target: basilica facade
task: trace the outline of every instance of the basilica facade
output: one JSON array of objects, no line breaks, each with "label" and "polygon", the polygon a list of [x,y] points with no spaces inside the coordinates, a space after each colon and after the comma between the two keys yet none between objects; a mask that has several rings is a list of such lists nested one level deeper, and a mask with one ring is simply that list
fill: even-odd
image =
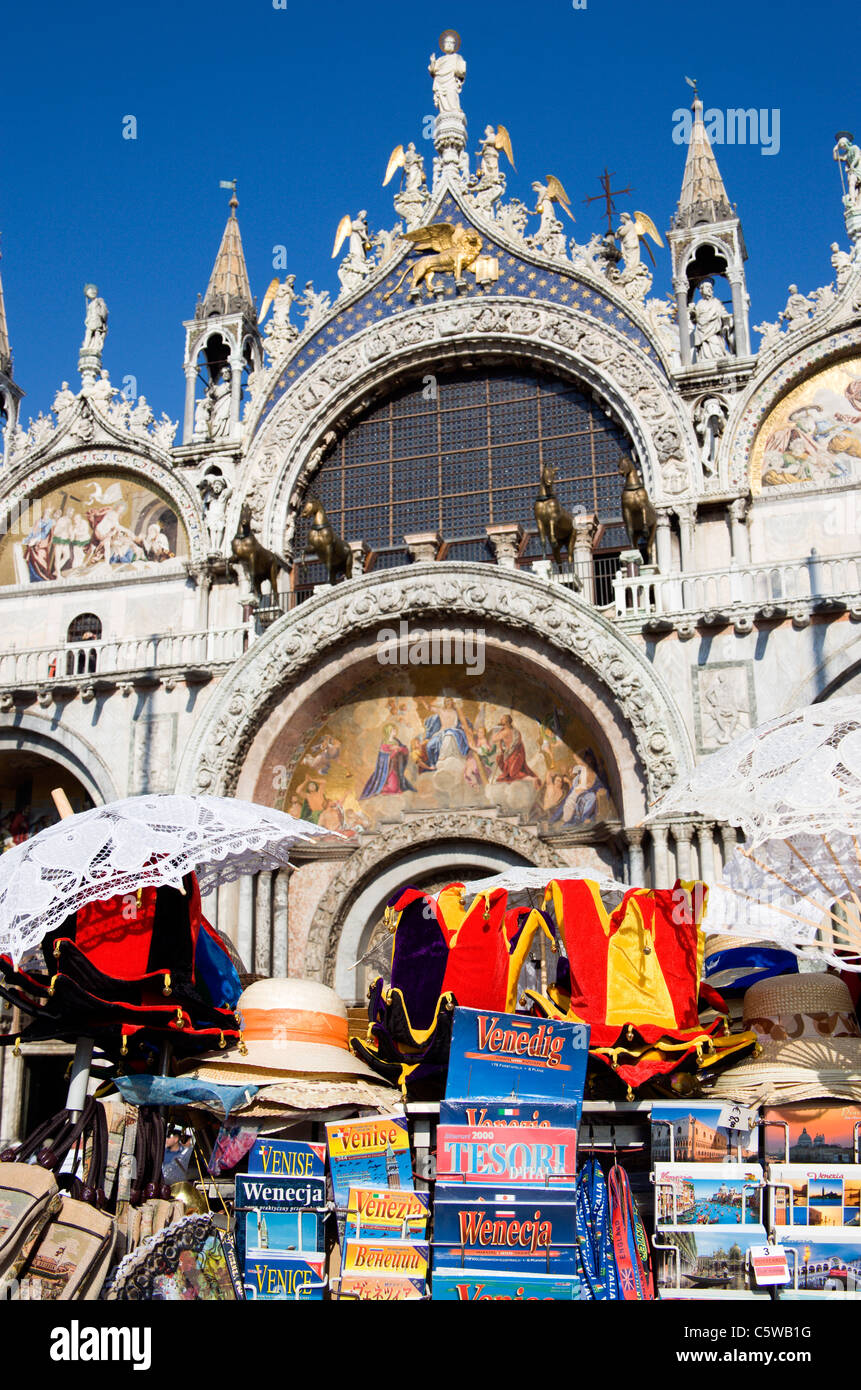
[{"label": "basilica facade", "polygon": [[[96,286],[87,286],[79,379],[24,428],[0,288],[0,514],[0,817],[5,848],[54,819],[50,790],[62,786],[76,810],[149,791],[234,795],[313,820],[332,833],[294,854],[294,868],[225,887],[206,904],[209,917],[232,936],[251,974],[315,977],[358,1004],[367,984],[362,961],[395,890],[480,877],[514,864],[575,867],[645,885],[719,873],[736,831],[698,818],[641,827],[651,803],[699,760],[748,727],[808,702],[861,690],[861,153],[847,136],[834,149],[834,282],[806,295],[793,288],[780,319],[753,327],[745,280],[746,245],[695,99],[678,205],[664,231],[634,208],[586,246],[572,238],[567,192],[558,176],[514,185],[512,138],[502,125],[468,139],[466,67],[456,35],[444,35],[431,71],[437,115],[430,140],[397,147],[385,175],[397,222],[375,234],[365,212],[343,218],[335,239],[340,293],[276,279],[258,304],[250,291],[234,197],[208,287],[185,327],[186,397],[181,425],[118,391],[102,364],[108,314]],[[5,1052],[0,1133],[12,1137],[40,1056]],[[653,295],[650,247],[671,260],[672,294]]]}]

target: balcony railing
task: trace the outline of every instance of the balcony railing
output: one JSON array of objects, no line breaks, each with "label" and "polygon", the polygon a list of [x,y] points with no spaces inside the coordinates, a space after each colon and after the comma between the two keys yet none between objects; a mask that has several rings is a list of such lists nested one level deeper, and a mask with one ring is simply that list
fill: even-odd
[{"label": "balcony railing", "polygon": [[665,621],[683,616],[707,622],[732,621],[739,615],[772,617],[809,615],[812,611],[845,608],[861,595],[861,557],[855,555],[839,557],[820,557],[814,553],[804,560],[753,564],[687,574],[666,574],[644,573],[632,578],[619,574],[614,583],[617,618],[627,624],[660,626]]},{"label": "balcony railing", "polygon": [[8,650],[0,655],[0,687],[27,686],[48,686],[68,680],[127,678],[148,672],[169,670],[186,671],[227,667],[240,657],[249,645],[251,634],[247,626],[198,632],[159,634],[136,638],[89,641],[25,649]]}]

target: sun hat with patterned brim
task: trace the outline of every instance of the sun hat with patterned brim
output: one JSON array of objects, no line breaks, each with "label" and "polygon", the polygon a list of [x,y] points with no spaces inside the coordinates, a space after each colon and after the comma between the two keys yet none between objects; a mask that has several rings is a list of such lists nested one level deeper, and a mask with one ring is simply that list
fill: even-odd
[{"label": "sun hat with patterned brim", "polygon": [[747,991],[743,1004],[745,1028],[755,1031],[760,1039],[759,1056],[725,1072],[717,1082],[711,1095],[749,1105],[770,1104],[825,1098],[861,1100],[861,1034],[847,986],[837,975],[819,973],[784,976],[758,982]]},{"label": "sun hat with patterned brim", "polygon": [[359,1077],[378,1083],[380,1078],[349,1050],[349,1030],[346,1006],[333,990],[317,982],[292,979],[272,979],[255,981],[240,996],[238,1008],[242,1018],[242,1043],[237,1047],[203,1055],[190,1066],[180,1068],[183,1075],[227,1085],[240,1085],[246,1081],[261,1086],[282,1082],[286,1075],[315,1079],[324,1076],[342,1078]]}]

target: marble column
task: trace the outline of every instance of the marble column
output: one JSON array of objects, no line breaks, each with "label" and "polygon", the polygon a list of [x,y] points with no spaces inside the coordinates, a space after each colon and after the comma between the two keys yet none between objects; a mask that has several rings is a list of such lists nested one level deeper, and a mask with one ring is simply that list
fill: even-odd
[{"label": "marble column", "polygon": [[694,543],[695,539],[696,505],[692,503],[676,505],[676,513],[679,519],[680,533],[681,573],[689,573],[695,570],[695,552]]},{"label": "marble column", "polygon": [[721,875],[725,869],[727,862],[734,852],[738,843],[736,827],[727,825],[720,826],[721,848],[722,863],[721,868]]},{"label": "marble column", "polygon": [[11,1047],[5,1047],[4,1052],[4,1060],[2,1078],[3,1083],[0,1095],[0,1139],[6,1142],[19,1141],[25,1137],[22,1132],[23,1118],[24,1066],[24,1057],[15,1055]]},{"label": "marble column", "polygon": [[257,975],[270,976],[272,972],[272,914],[273,876],[271,872],[259,872],[256,878],[255,922],[254,933],[254,970]]},{"label": "marble column", "polygon": [[247,970],[254,971],[253,949],[254,939],[254,881],[252,875],[245,875],[239,879],[239,903],[236,940],[237,950]]},{"label": "marble column", "polygon": [[231,398],[229,435],[233,436],[239,432],[239,423],[241,403],[242,377],[244,364],[241,356],[231,356],[230,362],[231,374]]},{"label": "marble column", "polygon": [[741,497],[734,500],[730,505],[731,543],[732,562],[738,566],[750,564],[751,558],[749,520],[749,503],[747,498]]},{"label": "marble column", "polygon": [[716,877],[715,866],[715,854],[714,829],[712,823],[700,825],[697,829],[700,867],[700,878],[706,883],[714,882]]},{"label": "marble column", "polygon": [[292,870],[285,868],[278,871],[275,876],[273,896],[272,933],[272,973],[274,977],[283,978],[288,975],[289,959],[289,882]]},{"label": "marble column", "polygon": [[731,288],[733,311],[733,324],[736,357],[745,357],[750,356],[751,352],[748,319],[748,312],[745,288],[743,277],[740,272],[735,273],[727,272]]},{"label": "marble column", "polygon": [[656,824],[651,827],[652,849],[652,876],[653,886],[658,889],[664,889],[672,886],[672,880],[670,870],[668,846],[668,826],[664,824]]},{"label": "marble column", "polygon": [[187,364],[185,370],[186,384],[182,443],[187,444],[192,442],[194,429],[195,391],[197,376],[197,368],[195,364]]},{"label": "marble column", "polygon": [[644,829],[640,827],[628,827],[625,832],[628,845],[628,881],[631,886],[645,886],[645,861],[643,847]]},{"label": "marble column", "polygon": [[405,535],[404,540],[412,560],[416,563],[431,562],[436,560],[442,545],[442,536],[437,532],[424,532]]},{"label": "marble column", "polygon": [[688,303],[688,284],[686,276],[674,281],[674,288],[677,310],[677,321],[680,343],[680,354],[682,368],[692,365],[693,356],[691,342],[691,328]]},{"label": "marble column", "polygon": [[669,509],[665,507],[657,508],[656,553],[656,561],[660,574],[665,575],[670,573],[672,566],[672,544],[670,514]]},{"label": "marble column", "polygon": [[572,517],[575,532],[573,554],[574,570],[582,585],[581,596],[587,603],[594,604],[595,594],[593,551],[594,543],[600,524],[597,514],[577,514]]},{"label": "marble column", "polygon": [[676,849],[676,867],[677,877],[682,880],[688,880],[692,877],[691,868],[692,859],[691,852],[691,844],[693,836],[693,826],[686,823],[674,823],[672,828]]}]

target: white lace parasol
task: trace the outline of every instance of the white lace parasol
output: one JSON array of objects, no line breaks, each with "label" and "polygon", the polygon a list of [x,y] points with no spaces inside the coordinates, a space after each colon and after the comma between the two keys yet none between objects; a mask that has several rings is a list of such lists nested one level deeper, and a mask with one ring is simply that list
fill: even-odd
[{"label": "white lace parasol", "polygon": [[0,953],[11,955],[15,961],[84,904],[136,891],[145,886],[180,885],[183,876],[196,872],[202,894],[244,875],[288,866],[288,849],[302,840],[334,832],[275,810],[240,800],[207,796],[147,795],[111,803],[65,819],[0,856]]},{"label": "white lace parasol", "polygon": [[842,697],[800,709],[745,732],[722,750],[704,759],[689,778],[674,786],[653,808],[645,823],[670,815],[695,813],[741,827],[749,843],[760,842],[806,830],[827,831],[861,819],[861,701],[856,697]]},{"label": "white lace parasol", "polygon": [[596,876],[594,872],[582,873],[570,865],[561,865],[556,868],[546,868],[515,865],[493,876],[468,882],[463,885],[465,897],[470,897],[503,888],[513,895],[535,891],[543,892],[547,885],[554,880],[588,879],[597,882],[600,892],[628,892],[630,885],[622,884],[611,878]]}]

